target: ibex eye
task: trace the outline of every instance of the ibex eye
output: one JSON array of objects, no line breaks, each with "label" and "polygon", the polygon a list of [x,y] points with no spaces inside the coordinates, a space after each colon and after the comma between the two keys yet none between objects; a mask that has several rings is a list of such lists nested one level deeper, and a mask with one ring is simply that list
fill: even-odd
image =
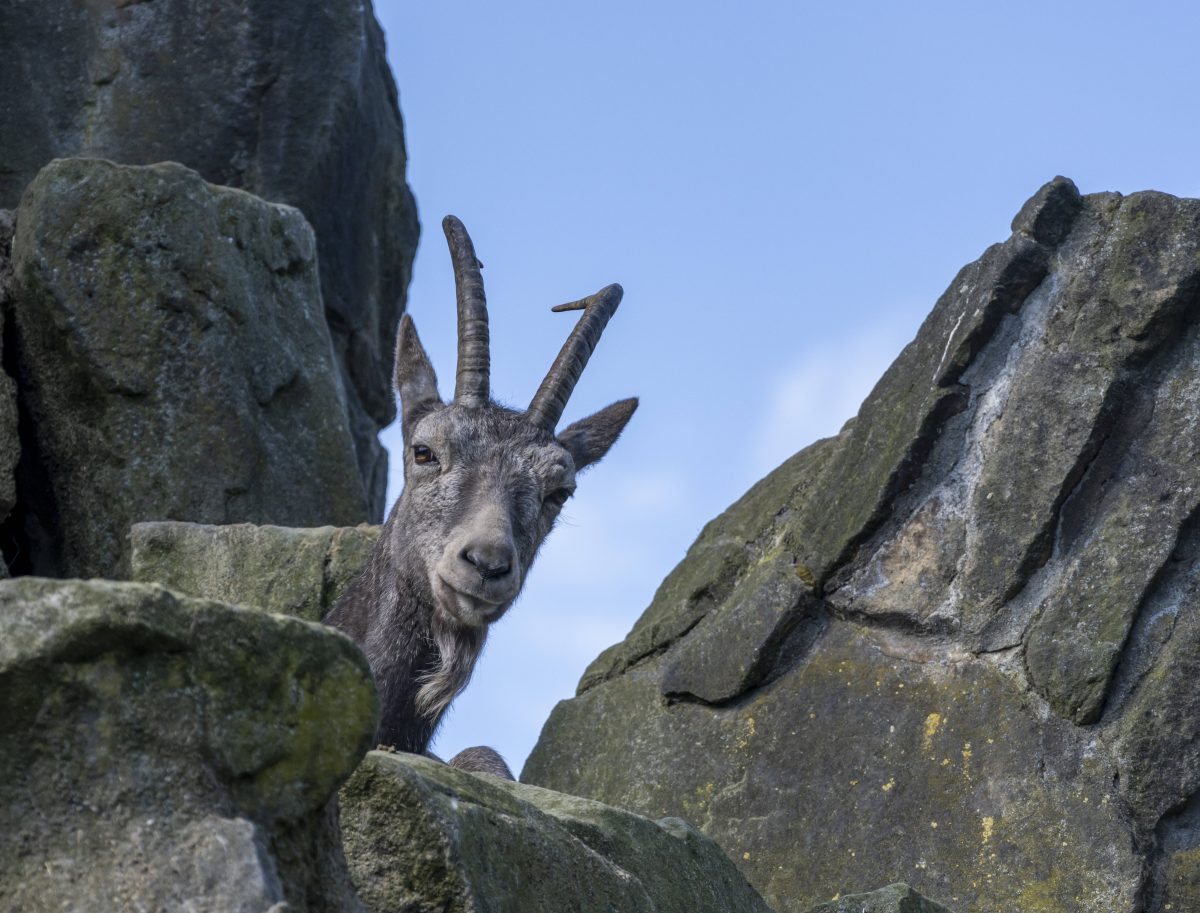
[{"label": "ibex eye", "polygon": [[413,448],[414,461],[419,464],[437,462],[436,456],[429,447],[422,445],[415,445]]},{"label": "ibex eye", "polygon": [[573,494],[572,490],[564,487],[556,490],[548,494],[545,499],[546,503],[553,504],[558,507],[562,507],[565,503]]}]

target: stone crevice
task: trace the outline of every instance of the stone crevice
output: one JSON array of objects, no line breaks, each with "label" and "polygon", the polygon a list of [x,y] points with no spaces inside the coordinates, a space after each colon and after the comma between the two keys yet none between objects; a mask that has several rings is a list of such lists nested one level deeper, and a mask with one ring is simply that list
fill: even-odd
[{"label": "stone crevice", "polygon": [[1160,566],[1147,586],[1131,623],[1107,689],[1099,722],[1106,725],[1118,717],[1128,699],[1135,694],[1145,676],[1155,665],[1158,658],[1174,636],[1180,612],[1195,611],[1200,604],[1200,505],[1184,522],[1177,537],[1175,547],[1166,561]]}]

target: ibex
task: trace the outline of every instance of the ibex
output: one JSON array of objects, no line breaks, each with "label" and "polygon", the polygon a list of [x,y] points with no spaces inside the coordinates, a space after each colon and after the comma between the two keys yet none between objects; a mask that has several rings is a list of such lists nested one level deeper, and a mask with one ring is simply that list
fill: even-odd
[{"label": "ibex", "polygon": [[[555,434],[563,410],[602,332],[621,300],[623,290],[615,283],[584,299],[552,309],[583,312],[528,408],[523,413],[499,405],[491,399],[488,318],[479,262],[461,221],[449,215],[442,221],[454,267],[458,321],[458,359],[454,399],[446,405],[439,396],[435,373],[408,314],[402,318],[397,337],[394,383],[400,399],[404,455],[404,487],[364,568],[323,620],[352,637],[368,658],[381,697],[379,741],[403,751],[424,753],[447,707],[466,684],[484,644],[488,627],[503,615],[519,593],[538,550],[576,486],[576,474],[605,456],[636,409],[637,399],[621,400]],[[453,766],[507,773],[494,751],[469,749],[450,761]]]}]

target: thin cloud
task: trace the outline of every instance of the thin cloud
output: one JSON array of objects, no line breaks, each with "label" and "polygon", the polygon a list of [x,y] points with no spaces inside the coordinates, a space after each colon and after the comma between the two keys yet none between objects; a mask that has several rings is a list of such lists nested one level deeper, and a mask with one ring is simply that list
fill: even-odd
[{"label": "thin cloud", "polygon": [[759,426],[753,464],[754,476],[760,477],[815,440],[836,434],[847,420],[856,414],[863,400],[912,336],[912,327],[898,324],[878,326],[827,342],[784,370],[772,384]]}]

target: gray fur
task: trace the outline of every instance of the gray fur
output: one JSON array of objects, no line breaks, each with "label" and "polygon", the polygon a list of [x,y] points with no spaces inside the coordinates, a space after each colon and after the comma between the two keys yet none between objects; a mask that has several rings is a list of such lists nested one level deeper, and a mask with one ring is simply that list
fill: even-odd
[{"label": "gray fur", "polygon": [[476,773],[485,773],[509,780],[515,779],[507,764],[495,750],[486,746],[476,746],[463,750],[450,759],[448,765],[460,770]]},{"label": "gray fur", "polygon": [[[487,384],[487,357],[471,353],[473,395],[445,405],[438,394],[436,375],[407,314],[398,329],[394,383],[401,399],[405,486],[364,569],[323,620],[350,635],[366,654],[380,692],[381,714],[378,742],[404,751],[424,753],[449,704],[468,682],[486,639],[487,627],[503,616],[519,593],[538,550],[555,523],[564,500],[574,491],[576,473],[600,459],[617,439],[638,403],[626,399],[570,426],[559,437],[529,416],[477,397]],[[447,218],[447,235],[459,257],[475,256],[460,222]],[[472,334],[486,338],[486,309],[473,311]],[[472,306],[482,307],[481,285]]]}]

